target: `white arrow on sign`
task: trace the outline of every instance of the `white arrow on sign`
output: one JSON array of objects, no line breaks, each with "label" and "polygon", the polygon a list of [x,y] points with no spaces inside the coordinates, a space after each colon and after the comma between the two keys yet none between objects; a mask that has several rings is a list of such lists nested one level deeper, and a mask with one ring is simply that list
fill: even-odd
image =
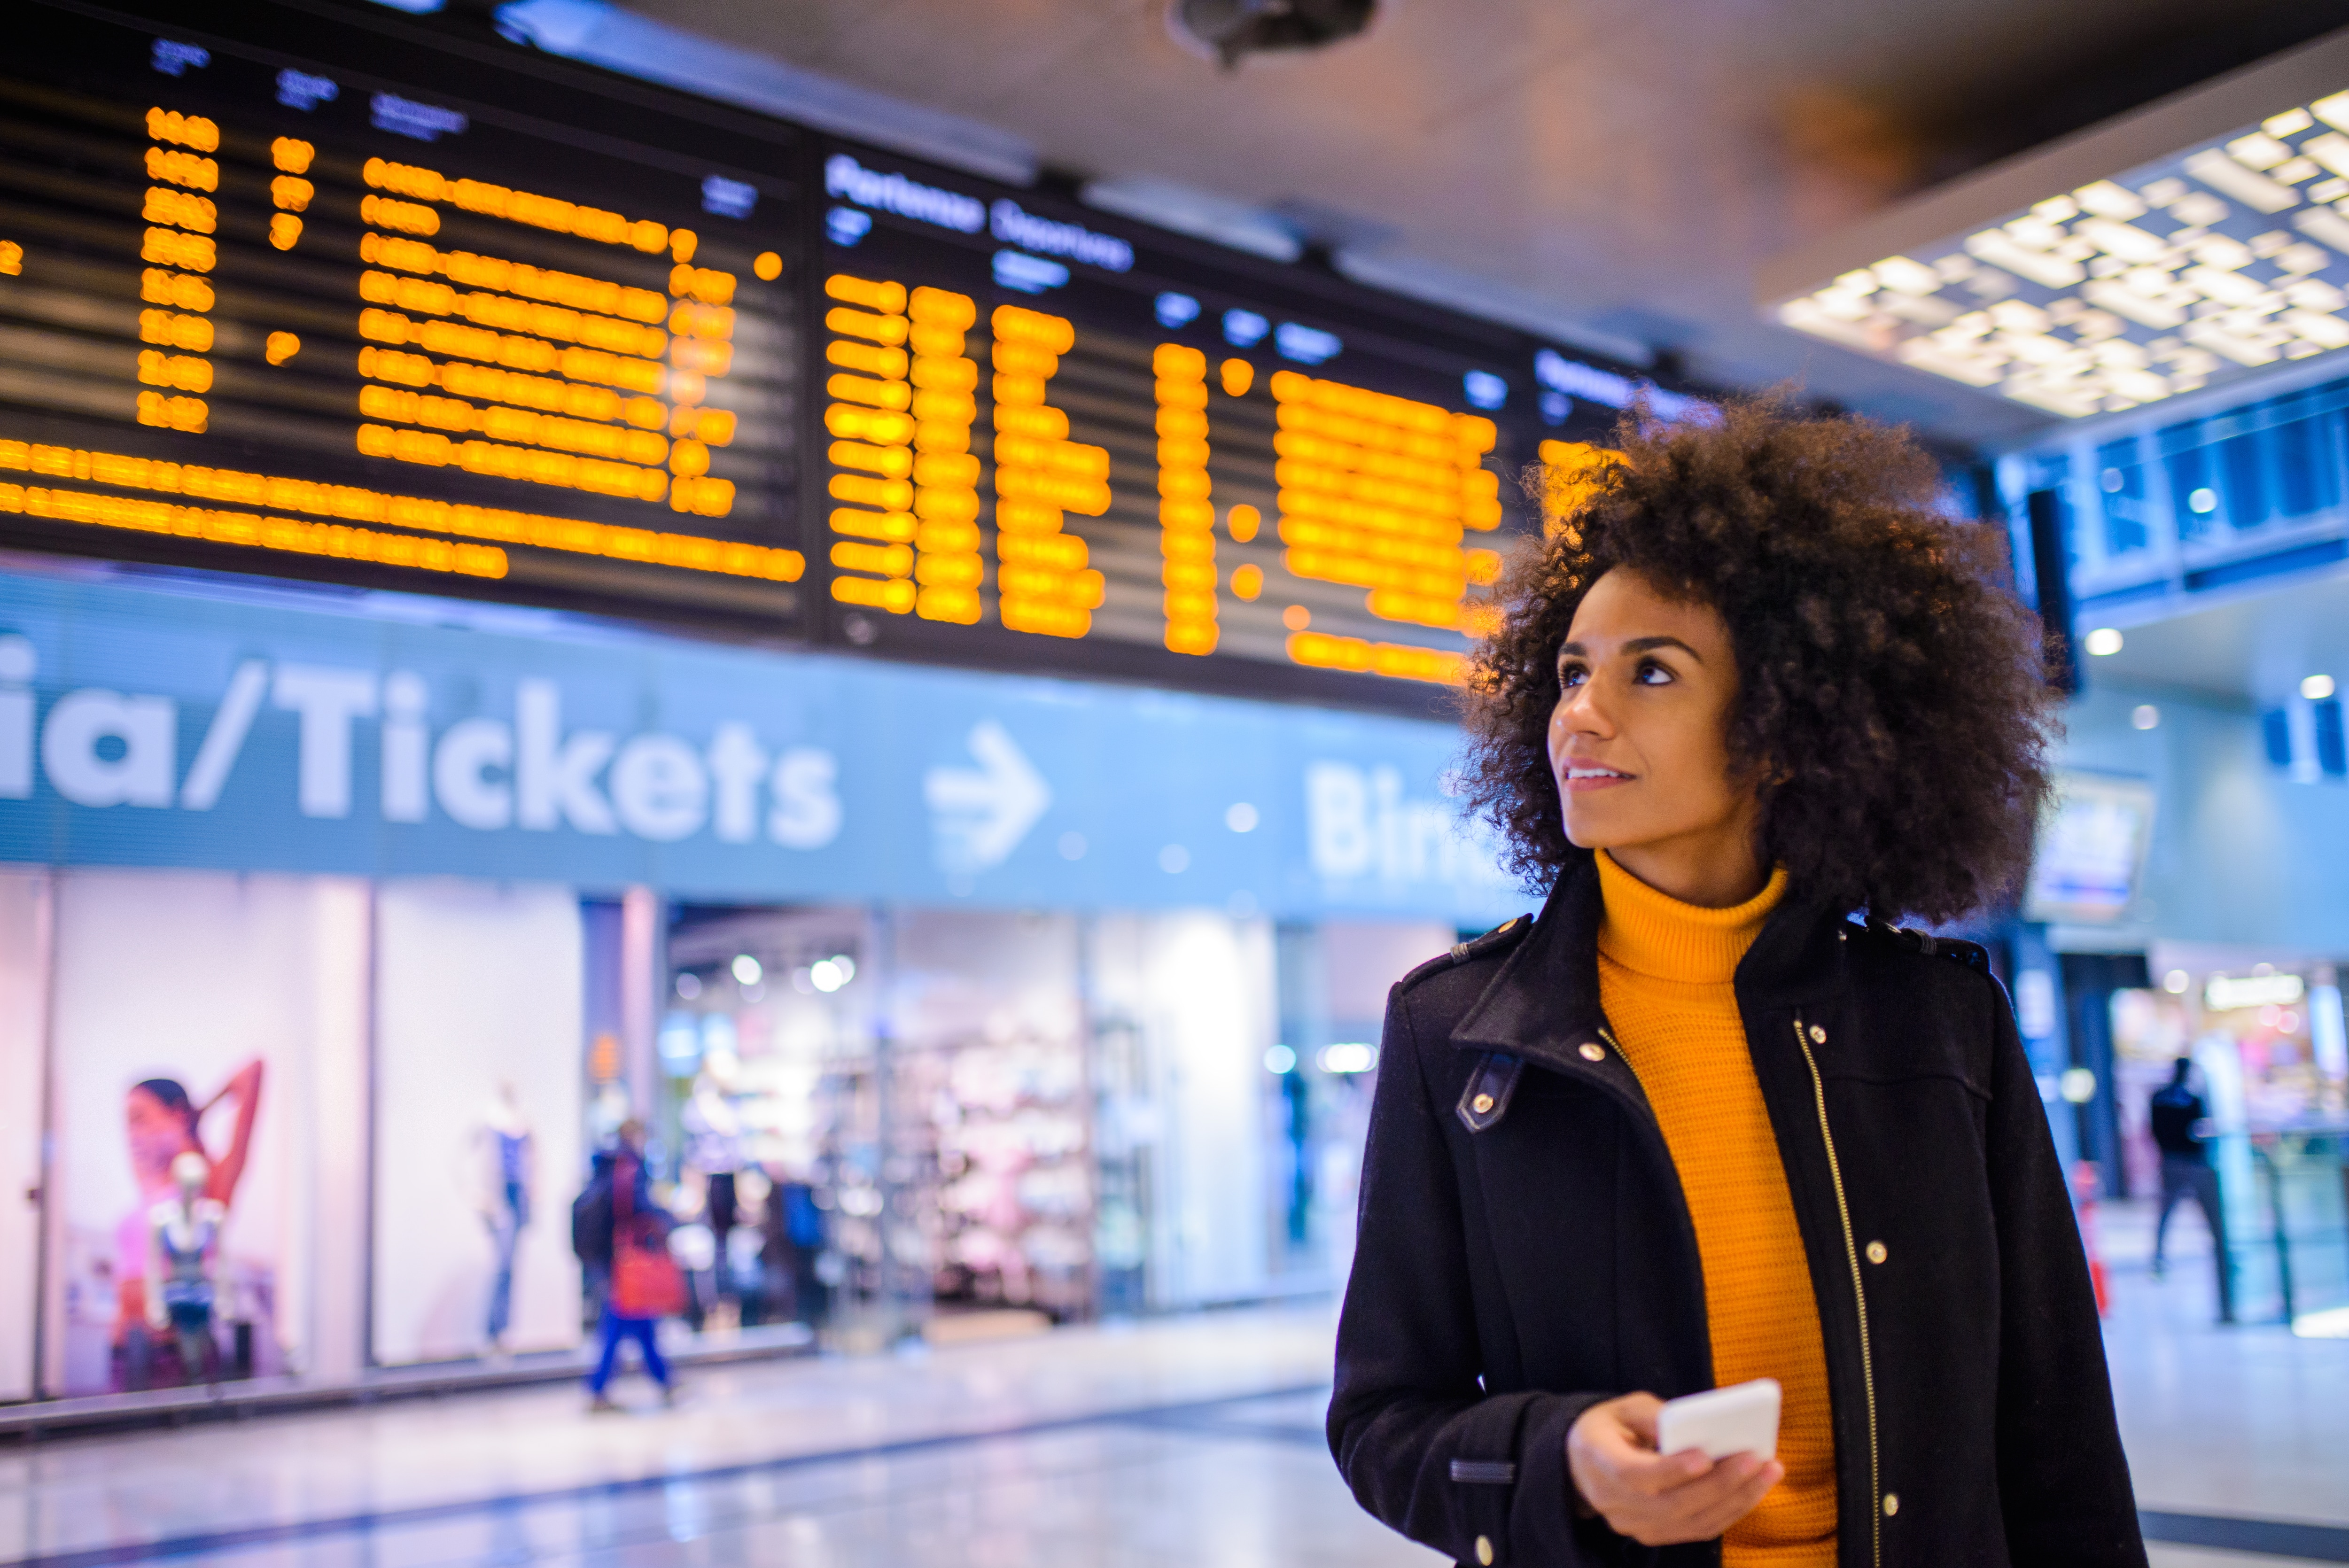
[{"label": "white arrow on sign", "polygon": [[933,768],[925,774],[924,791],[936,830],[940,861],[948,872],[971,873],[1002,863],[1052,801],[1051,789],[999,724],[990,719],[975,724],[967,739],[978,769]]}]

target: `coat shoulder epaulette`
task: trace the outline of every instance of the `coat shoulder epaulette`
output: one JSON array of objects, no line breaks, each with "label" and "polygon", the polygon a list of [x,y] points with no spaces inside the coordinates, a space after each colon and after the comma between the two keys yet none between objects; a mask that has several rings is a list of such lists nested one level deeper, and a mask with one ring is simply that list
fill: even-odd
[{"label": "coat shoulder epaulette", "polygon": [[1400,981],[1398,989],[1406,989],[1431,975],[1480,957],[1505,952],[1523,940],[1534,924],[1530,916],[1520,914],[1483,934],[1457,943],[1444,953],[1415,967]]},{"label": "coat shoulder epaulette", "polygon": [[1911,928],[1896,927],[1879,921],[1871,923],[1875,928],[1907,949],[1930,956],[1939,956],[1962,963],[1980,973],[1990,974],[1992,970],[1988,951],[1983,945],[1967,940],[1939,936]]}]

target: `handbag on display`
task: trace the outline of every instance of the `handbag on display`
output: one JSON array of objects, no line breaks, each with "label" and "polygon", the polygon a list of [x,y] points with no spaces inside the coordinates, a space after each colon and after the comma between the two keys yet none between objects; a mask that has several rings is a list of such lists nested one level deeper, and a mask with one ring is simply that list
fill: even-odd
[{"label": "handbag on display", "polygon": [[618,1316],[635,1319],[655,1319],[679,1315],[688,1305],[684,1275],[668,1251],[653,1217],[633,1212],[633,1192],[636,1172],[633,1167],[625,1171],[616,1168],[613,1195],[615,1215],[611,1306]]}]

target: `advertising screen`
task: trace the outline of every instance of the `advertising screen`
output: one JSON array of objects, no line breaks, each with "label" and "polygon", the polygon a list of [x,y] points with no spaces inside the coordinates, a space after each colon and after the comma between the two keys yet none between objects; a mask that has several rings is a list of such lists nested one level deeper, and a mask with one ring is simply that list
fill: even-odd
[{"label": "advertising screen", "polygon": [[2037,851],[2028,886],[2025,916],[2032,921],[2111,924],[2126,918],[2135,899],[2150,840],[2157,798],[2151,785],[2139,779],[2064,771],[2058,776],[2056,796],[2042,823]]}]

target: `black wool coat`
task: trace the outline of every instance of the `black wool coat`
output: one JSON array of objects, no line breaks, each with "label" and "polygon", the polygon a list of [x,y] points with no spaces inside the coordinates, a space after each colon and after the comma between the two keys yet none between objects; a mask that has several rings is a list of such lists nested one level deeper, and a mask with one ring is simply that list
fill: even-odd
[{"label": "black wool coat", "polygon": [[[1589,1405],[1636,1390],[1668,1398],[1713,1387],[1705,1288],[1692,1222],[1659,1123],[1601,1016],[1597,975],[1598,876],[1588,862],[1563,877],[1537,922],[1516,921],[1413,972],[1391,995],[1361,1184],[1357,1252],[1340,1322],[1328,1436],[1340,1470],[1362,1506],[1394,1529],[1464,1563],[1682,1568],[1719,1563],[1719,1543],[1640,1547],[1578,1507],[1563,1455],[1568,1429]],[[1775,912],[1735,974],[1736,995],[1793,1199],[1821,1320],[1833,1407],[1840,1568],[2139,1568],[2146,1564],[2084,1252],[2042,1104],[2006,1000],[1980,950],[1787,904]]]}]

